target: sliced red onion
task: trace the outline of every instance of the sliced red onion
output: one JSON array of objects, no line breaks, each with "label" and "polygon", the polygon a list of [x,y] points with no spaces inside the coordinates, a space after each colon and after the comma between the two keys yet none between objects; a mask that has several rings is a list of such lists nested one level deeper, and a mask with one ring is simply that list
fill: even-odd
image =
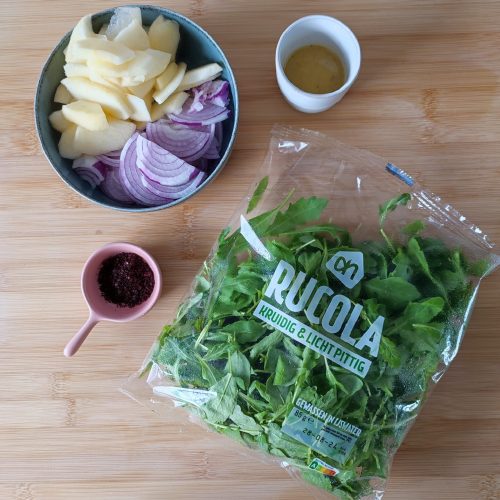
[{"label": "sliced red onion", "polygon": [[209,146],[205,152],[203,156],[204,158],[209,159],[218,159],[220,158],[219,151],[218,142],[214,135],[214,137]]},{"label": "sliced red onion", "polygon": [[215,80],[217,81],[208,82],[211,84],[210,89],[207,93],[207,100],[213,104],[223,107],[227,107],[229,100],[229,82],[221,80]]},{"label": "sliced red onion", "polygon": [[159,196],[154,194],[143,186],[142,182],[143,176],[137,166],[137,153],[136,153],[138,133],[135,133],[127,142],[122,150],[120,159],[121,163],[119,170],[120,180],[127,193],[138,203],[147,206],[154,206],[161,205],[170,201],[165,197]]},{"label": "sliced red onion", "polygon": [[229,99],[229,85],[227,81],[219,80],[215,80],[204,83],[192,89],[192,94],[193,98],[189,108],[187,110],[189,113],[201,111],[207,104],[214,104],[223,107],[227,106]]},{"label": "sliced red onion", "polygon": [[104,180],[100,185],[100,189],[109,197],[114,200],[130,204],[135,203],[135,200],[129,195],[127,190],[124,187],[120,178],[119,169],[112,168],[108,172]]},{"label": "sliced red onion", "polygon": [[144,176],[143,179],[143,184],[146,189],[159,196],[167,196],[172,199],[179,199],[189,195],[203,182],[206,177],[205,173],[197,170],[197,174],[186,183],[180,186],[166,186],[158,183]]},{"label": "sliced red onion", "polygon": [[192,126],[197,126],[214,124],[224,120],[229,116],[229,109],[209,103],[205,105],[201,111],[189,112],[193,99],[189,98],[186,102],[181,113],[177,114],[170,114],[168,115],[171,120],[177,123]]},{"label": "sliced red onion", "polygon": [[93,189],[97,186],[98,182],[95,176],[94,176],[90,173],[88,171],[75,169],[75,170],[79,177],[90,184],[92,189]]},{"label": "sliced red onion", "polygon": [[146,129],[146,138],[155,143],[174,155],[188,162],[191,162],[205,155],[205,153],[209,148],[215,133],[215,125],[211,125],[198,127],[190,127],[173,123],[166,120],[159,120],[152,123],[148,123]]},{"label": "sliced red onion", "polygon": [[194,88],[193,91],[193,98],[190,106],[188,110],[188,112],[197,112],[202,110],[204,106],[204,105],[202,101],[203,92],[198,88]]},{"label": "sliced red onion", "polygon": [[137,138],[137,166],[142,173],[150,179],[165,186],[179,186],[188,182],[197,169],[155,143],[139,135]]},{"label": "sliced red onion", "polygon": [[121,151],[112,151],[112,152],[101,155],[97,155],[97,159],[106,165],[107,165],[114,168],[118,168],[120,165],[120,157]]},{"label": "sliced red onion", "polygon": [[73,169],[82,168],[86,168],[94,166],[98,161],[97,157],[88,155],[81,155],[81,156],[77,158],[74,160],[72,165]]},{"label": "sliced red onion", "polygon": [[73,168],[78,175],[88,182],[94,188],[102,182],[104,181],[104,177],[107,171],[107,166],[98,161],[95,156],[83,155],[73,161]]}]

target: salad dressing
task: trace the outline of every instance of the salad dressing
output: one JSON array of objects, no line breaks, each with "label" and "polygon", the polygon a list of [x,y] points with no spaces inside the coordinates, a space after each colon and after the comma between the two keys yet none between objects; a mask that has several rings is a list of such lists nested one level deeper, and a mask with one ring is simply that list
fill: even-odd
[{"label": "salad dressing", "polygon": [[319,45],[307,45],[296,50],[287,61],[284,71],[289,81],[305,92],[316,94],[323,94],[333,92],[341,88],[345,81],[345,71],[343,62],[341,58],[338,54],[326,47]]}]

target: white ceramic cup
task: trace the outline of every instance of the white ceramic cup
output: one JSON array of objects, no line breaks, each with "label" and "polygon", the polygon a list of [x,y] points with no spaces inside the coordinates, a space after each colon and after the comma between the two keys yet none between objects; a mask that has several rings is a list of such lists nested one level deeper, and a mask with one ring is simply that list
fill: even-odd
[{"label": "white ceramic cup", "polygon": [[[299,19],[293,23],[282,33],[276,48],[275,62],[277,79],[280,90],[289,104],[301,112],[314,113],[325,111],[341,100],[353,84],[359,72],[361,61],[361,52],[358,40],[351,30],[344,24],[335,18],[323,15],[311,15]],[[310,44],[324,46],[332,49],[340,55],[344,63],[346,74],[346,81],[338,90],[324,94],[314,94],[303,91],[290,82],[284,73],[284,68],[289,58],[297,49]]]}]

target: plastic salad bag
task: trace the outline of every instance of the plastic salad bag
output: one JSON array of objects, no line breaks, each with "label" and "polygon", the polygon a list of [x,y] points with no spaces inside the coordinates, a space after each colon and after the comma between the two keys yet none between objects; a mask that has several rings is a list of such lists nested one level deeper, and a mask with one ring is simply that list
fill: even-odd
[{"label": "plastic salad bag", "polygon": [[225,228],[195,279],[173,322],[163,329],[139,373],[129,380],[124,391],[159,411],[182,407],[211,429],[277,459],[295,475],[343,499],[381,498],[394,454],[421,409],[427,394],[457,354],[481,279],[494,269],[499,261],[485,235],[451,207],[427,191],[402,170],[372,154],[352,148],[317,133],[276,126],[273,131],[268,155],[251,195],[235,214],[229,227]]}]

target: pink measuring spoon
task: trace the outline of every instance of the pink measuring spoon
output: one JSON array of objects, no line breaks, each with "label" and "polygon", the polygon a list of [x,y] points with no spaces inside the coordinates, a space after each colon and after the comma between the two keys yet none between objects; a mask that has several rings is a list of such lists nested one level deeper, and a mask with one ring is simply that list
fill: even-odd
[{"label": "pink measuring spoon", "polygon": [[[162,277],[160,269],[157,263],[151,255],[143,249],[130,243],[119,242],[108,244],[94,252],[88,259],[83,267],[81,279],[81,289],[89,309],[89,318],[81,328],[68,343],[64,350],[64,355],[68,357],[73,356],[78,350],[96,324],[100,321],[104,320],[116,322],[127,322],[139,318],[148,312],[156,302],[160,294],[162,285]],[[121,252],[134,253],[143,258],[153,271],[155,282],[152,294],[146,301],[132,308],[119,307],[105,300],[101,294],[98,283],[98,273],[104,260]]]}]

